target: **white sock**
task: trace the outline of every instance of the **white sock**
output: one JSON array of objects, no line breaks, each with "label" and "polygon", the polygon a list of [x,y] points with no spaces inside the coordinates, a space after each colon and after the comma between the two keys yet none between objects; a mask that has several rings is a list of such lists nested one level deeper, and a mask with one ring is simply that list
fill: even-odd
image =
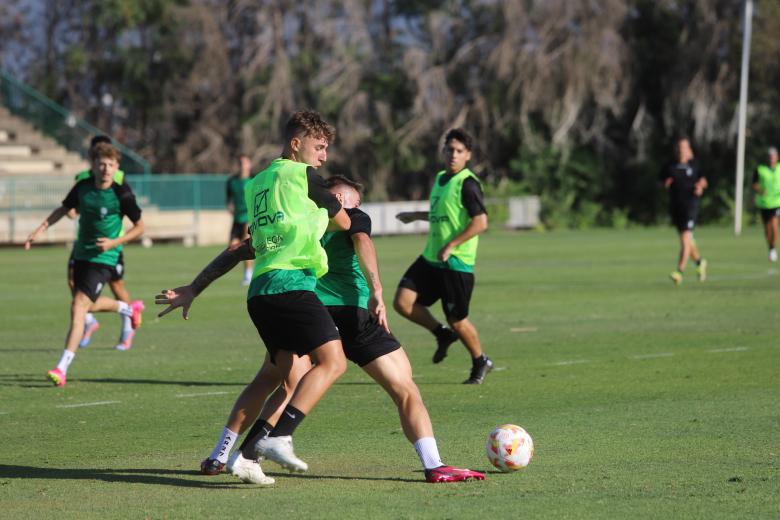
[{"label": "white sock", "polygon": [[132,310],[131,306],[127,303],[122,301],[117,301],[118,305],[118,307],[117,312],[122,315],[127,316],[132,316]]},{"label": "white sock", "polygon": [[97,321],[93,313],[89,312],[86,314],[85,321],[85,325],[88,326],[92,325],[93,323],[97,322]]},{"label": "white sock", "polygon": [[443,464],[440,457],[435,438],[431,437],[425,437],[419,439],[414,443],[414,447],[425,470],[432,469],[442,466]]},{"label": "white sock", "polygon": [[249,280],[250,279],[252,278],[253,270],[253,268],[245,268],[244,277],[244,278]]},{"label": "white sock", "polygon": [[122,333],[124,333],[128,332],[132,330],[132,322],[130,316],[124,314],[120,314],[120,318],[122,325]]},{"label": "white sock", "polygon": [[68,350],[64,350],[59,362],[56,367],[64,373],[67,373],[68,368],[75,357],[75,353]]},{"label": "white sock", "polygon": [[226,427],[223,432],[219,440],[209,458],[217,460],[222,463],[227,463],[230,452],[239,435]]}]

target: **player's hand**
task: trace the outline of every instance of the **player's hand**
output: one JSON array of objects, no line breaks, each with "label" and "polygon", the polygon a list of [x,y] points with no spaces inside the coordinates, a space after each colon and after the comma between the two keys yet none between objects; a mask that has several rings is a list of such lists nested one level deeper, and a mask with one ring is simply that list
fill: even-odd
[{"label": "player's hand", "polygon": [[96,240],[96,246],[99,251],[104,252],[114,248],[116,245],[115,241],[106,237],[101,237]]},{"label": "player's hand", "polygon": [[24,246],[25,250],[29,250],[37,237],[37,232],[32,232],[28,237],[24,244]]},{"label": "player's hand", "polygon": [[410,223],[415,221],[416,220],[414,212],[401,212],[396,215],[396,218],[399,220],[403,223]]},{"label": "player's hand", "polygon": [[157,315],[162,317],[177,308],[182,307],[182,317],[187,321],[189,317],[189,310],[195,297],[194,292],[190,285],[171,289],[163,289],[159,294],[155,296],[155,304],[160,305],[170,305]]},{"label": "player's hand", "polygon": [[449,244],[447,244],[441,249],[437,255],[437,258],[442,262],[447,262],[447,261],[451,255],[452,249],[454,249],[454,247]]},{"label": "player's hand", "polygon": [[694,189],[694,192],[695,196],[700,197],[704,194],[703,193],[704,189],[702,185],[698,184],[697,184]]},{"label": "player's hand", "polygon": [[372,314],[376,316],[379,323],[387,332],[390,332],[389,325],[387,319],[387,314],[385,305],[380,294],[377,298],[377,295],[372,295],[369,300],[369,310]]}]

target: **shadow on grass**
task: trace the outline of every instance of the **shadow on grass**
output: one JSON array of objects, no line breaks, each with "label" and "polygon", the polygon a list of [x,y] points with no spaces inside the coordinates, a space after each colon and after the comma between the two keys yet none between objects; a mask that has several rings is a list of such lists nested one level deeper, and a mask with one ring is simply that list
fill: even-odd
[{"label": "shadow on grass", "polygon": [[[0,465],[0,479],[92,480],[108,482],[133,483],[209,489],[245,489],[247,484],[236,482],[228,483],[211,480],[205,481],[177,478],[177,476],[202,476],[199,471],[145,468],[138,469],[126,468],[121,469],[59,468],[6,465]],[[360,481],[375,481],[425,483],[421,480],[393,477],[360,477],[341,475],[293,474],[281,473],[266,473],[274,477],[285,477],[305,479]]]},{"label": "shadow on grass", "polygon": [[94,480],[108,482],[130,483],[211,489],[234,489],[245,488],[246,484],[237,483],[211,482],[179,478],[174,475],[187,476],[201,475],[196,471],[156,469],[100,469],[78,468],[68,469],[58,468],[6,465],[0,465],[0,478],[63,480]]},{"label": "shadow on grass", "polygon": [[[245,386],[246,383],[238,382],[220,382],[198,381],[180,381],[149,379],[105,378],[72,378],[68,377],[68,383],[74,383],[78,382],[87,383],[132,384],[161,385],[183,386],[188,387]],[[54,386],[47,381],[46,376],[43,372],[39,374],[0,374],[0,386],[14,386],[29,387]],[[31,385],[25,383],[39,383]]]}]

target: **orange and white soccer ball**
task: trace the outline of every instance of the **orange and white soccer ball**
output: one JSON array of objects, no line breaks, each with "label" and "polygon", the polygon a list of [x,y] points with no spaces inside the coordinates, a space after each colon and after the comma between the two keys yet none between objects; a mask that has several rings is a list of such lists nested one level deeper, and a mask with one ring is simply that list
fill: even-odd
[{"label": "orange and white soccer ball", "polygon": [[525,468],[530,462],[534,453],[534,447],[532,438],[522,427],[511,424],[505,424],[495,428],[490,434],[486,446],[486,452],[489,462],[501,471],[508,472]]}]

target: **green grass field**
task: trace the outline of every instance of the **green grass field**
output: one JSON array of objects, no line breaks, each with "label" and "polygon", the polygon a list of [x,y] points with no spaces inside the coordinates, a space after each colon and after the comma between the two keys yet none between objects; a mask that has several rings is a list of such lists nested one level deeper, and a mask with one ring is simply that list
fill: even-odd
[{"label": "green grass field", "polygon": [[[104,314],[91,346],[75,358],[66,389],[52,388],[43,375],[59,358],[67,325],[66,248],[0,249],[0,421],[4,434],[0,478],[0,518],[536,518],[779,518],[780,392],[779,276],[773,276],[758,229],[750,229],[739,239],[725,229],[702,229],[696,236],[710,262],[710,281],[697,283],[691,266],[683,286],[675,288],[668,279],[678,248],[672,228],[550,233],[491,232],[482,239],[472,315],[486,350],[498,367],[481,387],[460,385],[470,366],[464,349],[454,348],[443,364],[432,366],[433,337],[390,312],[391,325],[407,349],[432,418],[444,462],[489,471],[485,482],[444,485],[425,485],[414,450],[405,440],[390,399],[356,367],[351,367],[296,432],[296,452],[312,466],[309,474],[291,477],[270,462],[264,468],[278,480],[271,489],[245,485],[229,475],[204,478],[196,469],[214,445],[236,395],[257,369],[265,352],[246,314],[238,270],[215,283],[196,302],[187,323],[174,313],[159,321],[151,303],[157,290],[188,282],[219,249],[164,246],[126,251],[128,289],[147,302],[147,314],[131,352],[113,351],[119,318]],[[505,422],[521,424],[535,437],[536,455],[527,470],[511,475],[490,471],[483,448],[490,429]],[[376,239],[388,305],[400,274],[422,249],[423,236]]]}]

